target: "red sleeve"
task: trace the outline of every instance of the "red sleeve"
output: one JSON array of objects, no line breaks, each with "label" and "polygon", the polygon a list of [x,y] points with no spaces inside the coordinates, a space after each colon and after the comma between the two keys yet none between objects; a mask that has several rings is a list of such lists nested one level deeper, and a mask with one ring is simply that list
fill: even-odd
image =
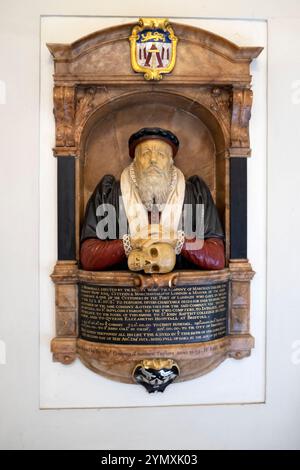
[{"label": "red sleeve", "polygon": [[222,239],[216,238],[209,238],[198,242],[203,245],[200,249],[196,247],[193,250],[193,242],[195,242],[195,239],[190,240],[186,240],[183,246],[181,253],[188,261],[203,269],[212,270],[217,270],[224,269],[225,265],[225,261],[224,244]]},{"label": "red sleeve", "polygon": [[87,239],[82,243],[81,248],[80,258],[82,267],[85,270],[103,270],[108,268],[112,266],[123,262],[126,258],[123,246],[123,241],[119,239],[113,240],[102,240],[91,238],[92,239]]}]

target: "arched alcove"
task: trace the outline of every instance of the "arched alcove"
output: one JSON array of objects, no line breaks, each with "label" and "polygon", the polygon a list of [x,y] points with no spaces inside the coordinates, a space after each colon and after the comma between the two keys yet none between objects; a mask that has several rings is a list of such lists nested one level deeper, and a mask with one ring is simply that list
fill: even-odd
[{"label": "arched alcove", "polygon": [[175,133],[179,139],[180,145],[175,163],[182,171],[187,178],[193,175],[200,175],[208,185],[219,210],[221,219],[225,225],[226,164],[225,155],[226,137],[219,121],[205,105],[178,94],[166,92],[152,92],[147,94],[135,92],[105,103],[97,108],[89,117],[84,124],[80,137],[80,183],[78,196],[80,200],[80,220],[82,220],[87,202],[100,179],[106,174],[112,174],[119,180],[122,171],[131,161],[128,152],[128,139],[132,133],[143,127],[160,127],[168,129]]}]

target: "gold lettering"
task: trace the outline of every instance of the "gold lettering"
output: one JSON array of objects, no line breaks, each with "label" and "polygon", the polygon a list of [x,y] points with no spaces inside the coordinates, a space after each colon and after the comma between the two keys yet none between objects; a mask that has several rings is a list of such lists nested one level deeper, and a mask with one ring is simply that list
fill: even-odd
[{"label": "gold lettering", "polygon": [[227,283],[220,283],[212,285],[178,287],[159,291],[149,291],[143,292],[127,287],[110,287],[82,284],[80,288],[80,299],[79,303],[80,317],[80,333],[83,338],[91,341],[102,342],[138,344],[157,344],[211,341],[226,335],[227,311]]}]

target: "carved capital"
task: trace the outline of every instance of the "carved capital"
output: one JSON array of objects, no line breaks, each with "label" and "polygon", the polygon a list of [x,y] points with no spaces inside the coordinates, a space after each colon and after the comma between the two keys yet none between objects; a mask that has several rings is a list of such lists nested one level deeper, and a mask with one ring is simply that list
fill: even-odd
[{"label": "carved capital", "polygon": [[96,106],[95,99],[97,91],[97,87],[92,86],[80,88],[76,97],[76,105],[75,128],[75,141],[77,145],[79,144],[80,136],[86,120]]},{"label": "carved capital", "polygon": [[225,133],[227,139],[230,141],[230,129],[232,106],[232,99],[227,88],[225,87],[213,87],[211,91],[210,101],[210,108],[214,113],[217,117]]},{"label": "carved capital", "polygon": [[54,157],[68,157],[72,156],[76,158],[77,156],[77,147],[67,147],[63,146],[65,147],[54,147],[53,150],[52,148]]},{"label": "carved capital", "polygon": [[77,282],[78,276],[78,268],[77,261],[67,260],[69,261],[57,261],[52,274],[51,273],[51,278],[54,283],[57,284],[61,283],[66,284],[70,283],[72,284]]},{"label": "carved capital", "polygon": [[254,348],[255,341],[253,337],[249,334],[240,334],[242,335],[234,334],[236,335],[231,335],[229,336],[230,348],[228,355],[228,357],[238,360],[240,360],[251,355],[251,349]]}]

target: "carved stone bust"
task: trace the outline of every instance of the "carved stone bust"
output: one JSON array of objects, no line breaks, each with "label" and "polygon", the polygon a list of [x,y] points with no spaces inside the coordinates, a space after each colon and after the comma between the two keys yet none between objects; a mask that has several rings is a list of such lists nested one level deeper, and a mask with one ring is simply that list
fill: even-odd
[{"label": "carved stone bust", "polygon": [[224,260],[223,231],[216,208],[208,187],[199,175],[192,176],[186,181],[182,171],[173,164],[179,145],[178,139],[171,131],[159,128],[142,128],[129,138],[129,153],[134,161],[122,171],[120,182],[110,175],[104,176],[96,188],[88,203],[82,230],[81,263],[85,270],[99,270],[123,265],[127,256],[129,269],[135,271],[143,270],[147,273],[168,273],[176,266],[187,265],[205,269],[224,269]]}]

